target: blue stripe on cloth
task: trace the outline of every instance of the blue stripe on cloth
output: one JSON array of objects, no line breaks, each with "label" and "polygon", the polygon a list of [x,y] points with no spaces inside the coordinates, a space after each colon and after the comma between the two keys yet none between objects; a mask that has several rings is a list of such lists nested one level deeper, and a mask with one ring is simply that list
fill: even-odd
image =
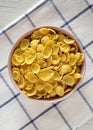
[{"label": "blue stripe on cloth", "polygon": [[[5,31],[3,31],[4,34],[10,43],[11,44],[13,45],[13,43],[11,39]],[[25,14],[25,16],[33,27],[35,27],[34,23],[33,23],[27,14]]]},{"label": "blue stripe on cloth", "polygon": [[[19,99],[17,97],[15,98],[18,103],[19,104],[21,108],[24,112],[28,118],[29,120],[33,120],[32,119],[29,115],[25,108],[24,107],[21,103]],[[8,88],[13,95],[14,97],[15,95],[15,94],[7,82],[1,74],[0,75],[1,78]],[[33,121],[33,125],[36,130],[38,130],[38,129],[34,122]]]},{"label": "blue stripe on cloth", "polygon": [[[71,19],[66,23],[63,25],[61,26],[63,27],[67,25],[68,24],[81,15],[89,9],[93,7],[93,3],[92,5],[90,5],[79,13]],[[24,16],[10,26],[4,30],[5,32],[12,28],[13,27],[18,23],[22,21],[25,17],[25,14]],[[29,12],[27,13],[28,15],[32,13],[39,8],[48,1],[50,0],[46,0],[39,5]],[[3,33],[3,31],[1,31],[0,34],[1,36]]]},{"label": "blue stripe on cloth", "polygon": [[33,122],[32,119],[31,121],[24,125],[20,128],[17,130],[23,130],[24,129]]},{"label": "blue stripe on cloth", "polygon": [[3,107],[12,101],[21,94],[19,93],[15,95],[11,98],[5,102],[1,105],[0,106],[1,109]]},{"label": "blue stripe on cloth", "polygon": [[92,77],[89,79],[81,85],[80,86],[77,90],[81,89],[82,88],[87,84],[93,80],[93,77]]},{"label": "blue stripe on cloth", "polygon": [[46,0],[44,1],[40,4],[37,6],[32,10],[26,14],[18,20],[12,24],[4,30],[0,32],[0,36],[1,35],[5,32],[6,32],[16,25],[23,20],[26,16],[27,15],[28,15],[33,12],[39,8],[48,1],[50,0]]},{"label": "blue stripe on cloth", "polygon": [[66,124],[68,126],[69,130],[73,130],[72,129],[70,125],[67,121],[63,115],[60,111],[61,110],[58,110],[59,109],[54,106],[56,106],[63,101],[60,101],[58,102],[55,104],[54,104],[48,108],[44,110],[44,111],[34,118],[32,118],[34,119],[30,121],[20,128],[19,130],[23,130],[25,128],[33,122],[39,118],[50,110],[54,108],[58,109],[57,110],[60,115]]},{"label": "blue stripe on cloth", "polygon": [[89,108],[93,114],[93,109],[89,102],[88,101],[79,89],[78,91],[80,95],[86,103]]},{"label": "blue stripe on cloth", "polygon": [[88,10],[93,7],[93,4],[87,7],[76,15],[63,25],[60,27],[63,27],[67,25],[73,21],[84,13]]},{"label": "blue stripe on cloth", "polygon": [[25,128],[33,122],[43,115],[54,107],[54,105],[53,105],[43,111],[42,113],[38,114],[38,116],[37,116],[32,120],[27,123],[18,130],[23,130]]},{"label": "blue stripe on cloth", "polygon": [[[38,114],[39,115],[34,118],[32,118],[34,119],[30,121],[20,128],[19,130],[23,130],[25,128],[33,122],[39,118],[50,110],[54,108],[56,107],[54,106],[56,106],[63,101],[61,101],[57,102],[56,104],[54,104],[48,108],[43,111],[42,113]],[[69,124],[66,120],[62,113],[60,114],[62,115],[60,115],[66,124],[67,124],[68,128],[70,128],[70,130],[72,130],[71,126]],[[59,112],[58,111],[58,113],[59,113]]]},{"label": "blue stripe on cloth", "polygon": [[6,69],[8,65],[3,66],[0,70],[1,73],[4,69]]},{"label": "blue stripe on cloth", "polygon": [[66,124],[68,126],[69,130],[73,130],[73,129],[69,123],[66,119],[64,115],[62,113],[58,108],[55,103],[54,106],[57,111]]},{"label": "blue stripe on cloth", "polygon": [[29,119],[31,122],[32,120],[33,127],[34,125],[35,130],[39,130],[35,123],[33,121],[30,115],[26,110],[18,98],[16,98],[17,101],[26,115]]},{"label": "blue stripe on cloth", "polygon": [[93,40],[91,41],[86,45],[82,48],[85,49],[92,44],[93,44]]},{"label": "blue stripe on cloth", "polygon": [[35,8],[26,14],[28,14],[29,15],[42,6],[47,2],[50,0],[46,0],[44,1]]},{"label": "blue stripe on cloth", "polygon": [[3,81],[8,88],[14,97],[15,94],[7,82],[4,78],[0,72],[0,76]]},{"label": "blue stripe on cloth", "polygon": [[20,22],[26,17],[24,16],[18,20],[5,29],[4,30],[0,32],[0,36],[1,34],[2,36],[3,32],[6,32],[16,25]]},{"label": "blue stripe on cloth", "polygon": [[85,51],[90,60],[93,62],[93,57],[91,57],[91,56],[87,50],[86,51],[87,47],[89,47],[92,43],[93,45],[93,41],[90,42],[85,46],[83,48]]},{"label": "blue stripe on cloth", "polygon": [[35,25],[29,17],[27,13],[25,16],[26,16],[28,20],[31,24],[34,28],[35,26]]},{"label": "blue stripe on cloth", "polygon": [[[88,7],[89,5],[90,7],[90,5],[88,1],[89,0],[84,0]],[[92,13],[93,13],[93,9],[91,8]]]},{"label": "blue stripe on cloth", "polygon": [[[58,13],[62,19],[62,21],[63,19],[65,23],[67,23],[66,19],[65,19],[56,6],[52,0],[50,0],[53,5],[55,9]],[[67,25],[69,29],[72,33],[78,40],[82,46],[83,48],[83,44],[82,43],[75,33],[72,29],[69,24]],[[86,102],[86,106],[87,104],[91,111],[91,107],[89,106],[91,106],[88,102],[86,98],[85,98],[79,93],[84,101]],[[91,56],[87,53],[86,53],[90,59]],[[86,50],[86,52],[87,52],[87,51]],[[92,59],[91,60],[92,62]],[[93,111],[92,110],[92,112],[93,112]]]},{"label": "blue stripe on cloth", "polygon": [[4,30],[3,33],[8,40],[11,45],[13,45],[13,43],[9,36],[8,35]]},{"label": "blue stripe on cloth", "polygon": [[87,55],[93,64],[93,59],[87,50],[85,50],[85,51]]},{"label": "blue stripe on cloth", "polygon": [[80,89],[89,83],[93,80],[93,77],[91,78],[85,82],[77,89],[80,95],[86,103],[90,109],[93,114],[93,109],[89,102],[88,101],[82,93]]}]

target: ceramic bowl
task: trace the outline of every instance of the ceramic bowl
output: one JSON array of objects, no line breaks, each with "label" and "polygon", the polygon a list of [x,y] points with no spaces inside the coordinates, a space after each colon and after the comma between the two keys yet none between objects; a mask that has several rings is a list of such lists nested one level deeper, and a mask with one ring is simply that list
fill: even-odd
[{"label": "ceramic bowl", "polygon": [[80,52],[84,54],[83,48],[81,46],[77,39],[71,34],[67,31],[61,28],[53,26],[42,26],[40,27],[31,29],[29,32],[27,32],[19,38],[16,42],[16,44],[15,42],[10,53],[8,61],[8,69],[10,78],[14,86],[15,87],[16,87],[19,92],[27,98],[34,101],[47,102],[55,102],[66,99],[66,98],[70,98],[68,97],[72,94],[79,88],[80,84],[81,83],[84,76],[85,70],[85,65],[86,67],[85,62],[85,57],[81,67],[81,72],[82,78],[76,83],[71,92],[68,93],[62,97],[55,98],[49,99],[41,99],[37,100],[39,99],[30,98],[24,94],[22,92],[19,88],[17,84],[13,78],[12,73],[12,66],[11,61],[14,50],[16,49],[20,42],[23,38],[27,37],[33,33],[34,31],[43,27],[45,27],[53,29],[58,32],[61,32],[66,35],[75,40],[78,46]]}]

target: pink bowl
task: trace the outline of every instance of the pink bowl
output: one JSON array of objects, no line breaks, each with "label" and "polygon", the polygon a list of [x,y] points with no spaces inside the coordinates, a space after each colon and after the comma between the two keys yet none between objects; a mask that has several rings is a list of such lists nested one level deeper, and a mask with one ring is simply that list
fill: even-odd
[{"label": "pink bowl", "polygon": [[82,77],[79,81],[78,83],[77,81],[77,83],[74,87],[71,92],[68,93],[62,97],[50,99],[38,99],[40,100],[36,99],[27,97],[26,95],[22,93],[22,92],[19,88],[17,84],[13,78],[11,69],[12,69],[11,63],[11,59],[14,51],[22,39],[30,35],[36,30],[43,27],[47,27],[56,30],[54,31],[62,32],[62,33],[67,35],[71,38],[75,40],[79,48],[80,52],[84,54],[83,50],[80,44],[74,36],[65,30],[61,28],[53,26],[43,26],[36,28],[32,29],[28,32],[27,32],[19,38],[13,46],[9,56],[8,63],[8,70],[10,78],[13,84],[19,92],[27,98],[29,99],[38,102],[36,101],[45,102],[55,102],[66,99],[68,97],[78,89],[82,80],[84,76],[86,66],[85,68],[86,65],[85,59],[85,57],[83,63],[81,67],[81,73]]}]

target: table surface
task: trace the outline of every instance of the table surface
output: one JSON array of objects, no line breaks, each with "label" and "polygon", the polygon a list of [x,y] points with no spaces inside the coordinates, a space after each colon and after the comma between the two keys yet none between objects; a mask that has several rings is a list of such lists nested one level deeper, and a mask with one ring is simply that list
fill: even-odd
[{"label": "table surface", "polygon": [[[0,30],[1,30],[9,24],[14,20],[17,18],[30,8],[34,6],[38,1],[39,3],[39,0],[21,0],[23,1],[15,0],[0,0]],[[80,130],[93,130],[93,118],[91,119],[85,124],[79,128],[77,129]]]}]

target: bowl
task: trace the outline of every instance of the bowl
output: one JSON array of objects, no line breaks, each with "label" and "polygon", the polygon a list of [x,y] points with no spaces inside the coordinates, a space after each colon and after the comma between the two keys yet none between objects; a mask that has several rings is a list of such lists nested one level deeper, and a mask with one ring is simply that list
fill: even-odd
[{"label": "bowl", "polygon": [[[31,29],[29,32],[27,32],[19,38],[13,46],[10,53],[8,61],[8,70],[10,78],[13,84],[19,92],[27,98],[34,101],[53,102],[55,102],[66,99],[68,97],[78,89],[82,80],[84,76],[85,70],[85,56],[82,48],[80,44],[76,38],[71,34],[67,31],[61,28],[54,26],[42,26],[40,27]],[[44,49],[43,49],[43,53],[44,61],[46,61],[47,65],[46,65],[39,61],[36,57],[37,57],[42,54],[37,54],[37,52],[36,51],[38,50],[39,53],[41,53],[42,49],[42,45],[40,47],[40,44],[37,50],[35,50],[34,52],[33,49],[36,49],[36,48],[35,44],[39,44],[40,41],[46,48]],[[31,48],[33,48],[29,54],[28,52],[29,48],[27,48],[27,44],[21,40],[28,38],[29,43]],[[26,53],[25,56],[26,57],[25,64],[22,60],[21,53],[23,57],[24,51],[25,50],[27,49]],[[31,79],[31,83],[30,87],[25,88],[26,90],[24,91],[24,83],[27,87],[26,83],[30,84]],[[22,52],[17,51],[15,52],[15,50],[20,46],[22,50]],[[35,59],[37,63],[38,60],[40,67],[36,66],[35,68],[36,63],[33,63]],[[34,92],[39,91],[38,98],[32,93],[36,93]],[[59,44],[52,48],[52,53],[50,49],[53,44]],[[19,57],[14,57],[14,53],[18,53]],[[32,58],[31,60],[28,59],[29,55],[31,54]],[[13,63],[15,63],[15,59],[19,58],[18,59],[15,66]],[[18,78],[19,72],[19,67],[20,69],[20,78]],[[49,42],[50,38],[51,37],[53,43]],[[18,72],[15,72],[15,68],[18,68]],[[59,73],[61,78],[57,78]],[[37,77],[33,76],[33,72],[34,73]],[[38,82],[37,78],[38,76],[39,80],[39,85]],[[36,40],[35,42],[31,42],[32,40]],[[25,69],[29,68],[28,72]],[[52,63],[51,60],[51,54],[52,56]],[[34,84],[35,88],[33,89],[32,90]],[[56,59],[58,55],[59,59]],[[45,44],[49,44],[47,48],[46,46],[48,45]],[[19,65],[19,61],[20,63],[22,65]],[[31,66],[31,71],[30,68],[30,67],[27,66]],[[45,70],[43,71],[41,73],[41,70]],[[27,73],[26,76],[25,77],[25,73]],[[29,77],[29,74],[31,74],[29,79]],[[71,80],[71,77],[75,77],[73,78]],[[60,52],[56,51],[60,50]],[[26,68],[24,67],[22,66],[26,66]],[[33,66],[32,68],[32,62]],[[45,68],[49,67],[48,68],[48,69]],[[62,88],[59,87],[63,86],[62,87]],[[58,47],[59,49],[56,48]],[[55,54],[58,53],[57,55]],[[75,52],[75,57],[74,55]],[[53,69],[53,74],[52,72]],[[15,75],[15,80],[14,78]]]}]

